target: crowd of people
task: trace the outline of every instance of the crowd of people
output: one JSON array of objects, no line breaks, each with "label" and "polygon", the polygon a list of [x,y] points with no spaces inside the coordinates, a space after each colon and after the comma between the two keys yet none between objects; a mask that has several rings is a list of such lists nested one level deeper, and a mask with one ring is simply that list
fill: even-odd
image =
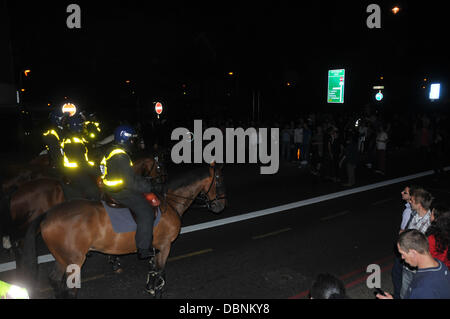
[{"label": "crowd of people", "polygon": [[[222,118],[203,119],[203,128],[214,127],[222,129],[231,128],[279,128],[280,138],[279,142],[280,162],[285,165],[296,165],[300,168],[306,168],[313,174],[323,179],[342,184],[349,187],[357,184],[357,172],[360,167],[364,167],[382,176],[388,173],[391,168],[389,161],[389,153],[397,150],[411,150],[416,158],[426,167],[435,169],[436,177],[442,176],[446,150],[450,144],[450,119],[445,113],[437,112],[417,112],[389,113],[368,106],[359,112],[306,113],[293,118],[286,118],[282,116],[262,121],[247,121],[229,118]],[[174,123],[170,126],[169,121],[164,125],[143,125],[144,132],[146,126],[151,127],[145,135],[157,139],[157,143],[170,148],[170,133],[174,128],[182,126],[189,128],[193,125],[193,120],[186,123]],[[153,140],[145,143],[153,146]]]},{"label": "crowd of people", "polygon": [[356,182],[356,169],[360,166],[364,166],[378,174],[385,175],[389,169],[387,152],[402,149],[412,149],[424,165],[434,168],[437,176],[443,175],[444,155],[449,139],[449,124],[447,115],[435,113],[429,114],[425,113],[419,114],[410,113],[406,114],[384,114],[369,111],[358,114],[350,113],[328,114],[309,114],[296,120],[280,121],[280,144],[281,159],[286,163],[297,163],[302,167],[309,167],[312,173],[334,182],[341,182],[345,181],[344,186],[353,186]]}]

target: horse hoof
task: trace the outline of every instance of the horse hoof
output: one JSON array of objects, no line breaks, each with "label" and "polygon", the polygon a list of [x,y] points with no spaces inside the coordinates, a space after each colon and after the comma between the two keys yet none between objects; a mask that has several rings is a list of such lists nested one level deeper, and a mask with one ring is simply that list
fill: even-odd
[{"label": "horse hoof", "polygon": [[145,290],[150,296],[154,297],[156,296],[156,292],[155,290],[146,288]]}]

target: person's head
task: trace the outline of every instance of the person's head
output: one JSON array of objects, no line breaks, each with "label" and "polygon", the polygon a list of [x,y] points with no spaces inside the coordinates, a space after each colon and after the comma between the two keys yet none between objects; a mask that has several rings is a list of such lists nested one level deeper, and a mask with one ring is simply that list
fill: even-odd
[{"label": "person's head", "polygon": [[135,140],[137,137],[137,135],[135,131],[131,126],[127,125],[122,125],[118,127],[117,127],[114,134],[114,139],[115,143],[125,148],[129,151],[133,150],[133,148],[135,145]]},{"label": "person's head", "polygon": [[449,218],[450,211],[450,207],[446,203],[434,201],[431,206],[431,222],[435,222],[439,219],[445,219]]},{"label": "person's head", "polygon": [[402,259],[412,267],[417,267],[421,259],[425,256],[430,256],[429,250],[429,246],[427,238],[424,234],[417,230],[413,229],[414,230],[408,230],[402,233],[399,237],[397,245],[399,253],[401,254]]},{"label": "person's head", "polygon": [[443,254],[447,249],[447,259],[450,260],[450,251],[449,247],[450,235],[450,209],[448,205],[439,201],[438,203],[433,203],[431,210],[432,213],[431,218],[431,224],[426,233],[427,236],[433,235],[435,239],[436,243],[436,252]]},{"label": "person's head", "polygon": [[411,193],[418,187],[413,185],[408,185],[402,190],[401,195],[403,200],[409,203],[411,198]]},{"label": "person's head", "polygon": [[63,124],[63,119],[65,115],[64,114],[60,108],[56,108],[50,113],[49,117],[52,124],[57,127],[62,128]]},{"label": "person's head", "polygon": [[418,212],[423,210],[428,211],[430,208],[433,201],[433,196],[429,192],[422,188],[415,188],[410,194],[411,198],[410,200],[411,208],[416,211]]},{"label": "person's head", "polygon": [[342,281],[330,274],[319,274],[316,278],[310,290],[310,295],[309,293],[311,299],[347,299],[345,287]]},{"label": "person's head", "polygon": [[338,129],[334,129],[333,131],[333,135],[336,139],[339,135],[339,130]]},{"label": "person's head", "polygon": [[100,125],[98,122],[90,121],[85,121],[83,127],[83,136],[84,136],[86,140],[93,141],[95,141],[98,137],[101,132]]}]

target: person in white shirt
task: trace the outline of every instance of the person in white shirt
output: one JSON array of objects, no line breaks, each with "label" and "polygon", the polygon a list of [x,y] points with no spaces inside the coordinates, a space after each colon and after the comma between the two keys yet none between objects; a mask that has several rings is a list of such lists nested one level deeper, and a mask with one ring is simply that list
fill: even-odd
[{"label": "person in white shirt", "polygon": [[380,174],[385,175],[386,171],[386,152],[388,140],[388,135],[384,129],[382,125],[380,125],[377,135],[376,140],[377,163],[377,168],[376,172]]},{"label": "person in white shirt", "polygon": [[412,212],[412,210],[410,202],[411,198],[411,194],[414,190],[414,189],[418,187],[412,186],[406,186],[402,192],[401,193],[402,198],[405,202],[405,208],[403,211],[402,216],[402,220],[399,233],[401,234],[403,232],[408,229]]}]

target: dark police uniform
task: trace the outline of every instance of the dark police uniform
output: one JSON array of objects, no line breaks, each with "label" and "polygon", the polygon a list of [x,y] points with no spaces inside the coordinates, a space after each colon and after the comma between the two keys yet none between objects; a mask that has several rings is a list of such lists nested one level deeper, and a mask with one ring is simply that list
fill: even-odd
[{"label": "dark police uniform", "polygon": [[120,146],[114,146],[108,150],[99,167],[102,173],[102,179],[104,186],[104,191],[112,198],[120,204],[129,208],[135,213],[137,221],[137,229],[135,238],[137,248],[141,258],[146,258],[152,256],[154,252],[152,249],[154,216],[152,207],[145,198],[143,194],[152,192],[152,185],[144,178],[134,173],[133,164],[130,157],[124,149]]},{"label": "dark police uniform", "polygon": [[60,137],[61,131],[56,128],[52,128],[45,132],[44,131],[42,138],[48,153],[50,164],[51,167],[61,168],[61,164],[63,163],[63,152],[61,146],[61,139]]}]

